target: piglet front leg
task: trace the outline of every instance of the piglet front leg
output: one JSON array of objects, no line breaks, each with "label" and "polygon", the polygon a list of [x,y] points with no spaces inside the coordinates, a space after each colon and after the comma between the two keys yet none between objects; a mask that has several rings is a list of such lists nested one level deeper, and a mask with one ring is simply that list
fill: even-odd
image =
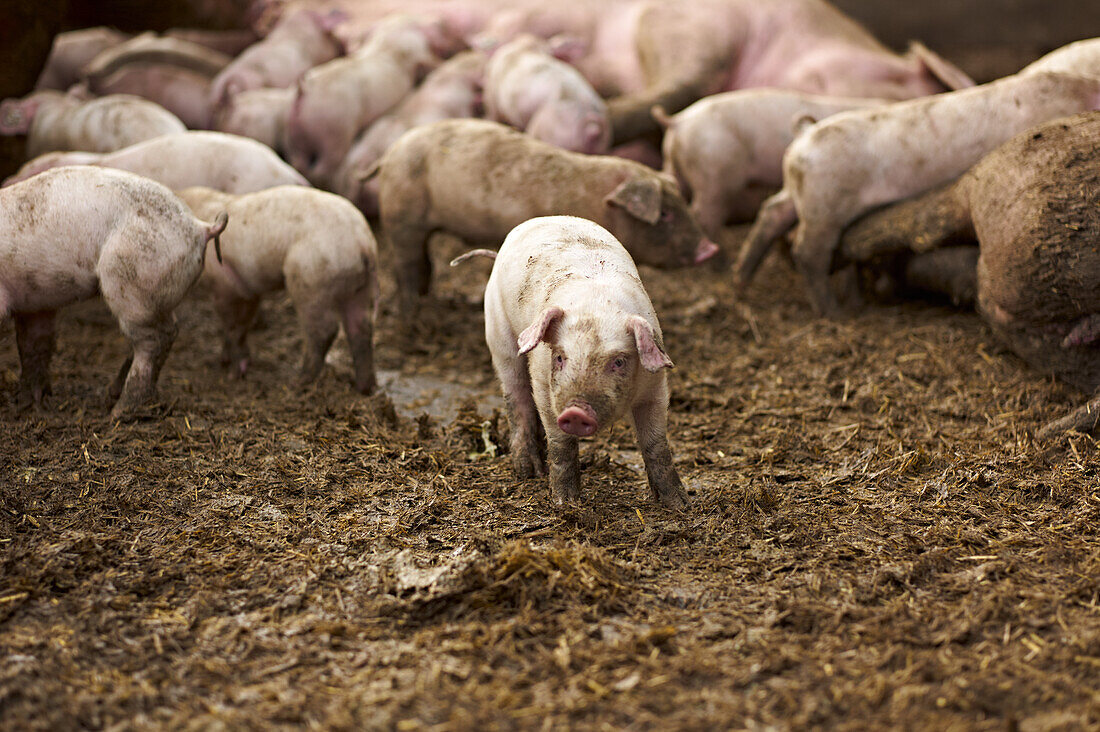
[{"label": "piglet front leg", "polygon": [[655,499],[668,508],[678,510],[689,509],[690,503],[672,459],[672,455],[667,438],[667,407],[661,402],[645,402],[634,406],[632,412],[638,444],[646,469],[649,486]]}]

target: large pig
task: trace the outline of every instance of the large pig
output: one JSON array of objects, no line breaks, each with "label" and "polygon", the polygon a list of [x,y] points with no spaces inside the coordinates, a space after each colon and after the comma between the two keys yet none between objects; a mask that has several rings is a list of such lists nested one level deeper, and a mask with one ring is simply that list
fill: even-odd
[{"label": "large pig", "polygon": [[243,137],[216,132],[191,131],[154,138],[111,153],[87,153],[83,152],[49,153],[29,161],[13,176],[4,182],[5,187],[52,168],[68,165],[95,165],[126,170],[154,179],[174,189],[201,185],[232,193],[246,193],[280,185],[309,185],[306,180],[265,145]]},{"label": "large pig", "polygon": [[[669,395],[666,370],[674,365],[664,350],[659,322],[630,255],[608,231],[593,222],[565,215],[531,219],[512,230],[501,246],[484,294],[486,338],[506,402],[511,430],[511,456],[518,478],[547,474],[554,499],[560,504],[576,501],[580,492],[579,437],[589,437],[627,414],[634,425],[653,497],[669,508],[686,509],[689,501],[671,457],[666,430]],[[539,443],[545,434],[547,450]]]},{"label": "large pig", "polygon": [[380,23],[368,43],[351,56],[328,62],[307,72],[301,81],[288,123],[288,158],[293,165],[315,184],[326,186],[349,150],[356,135],[400,102],[424,75],[439,63],[446,32],[440,23],[400,14]]},{"label": "large pig", "polygon": [[829,97],[777,89],[754,89],[723,93],[704,98],[670,118],[659,106],[652,110],[659,123],[666,128],[663,143],[664,171],[675,176],[697,222],[709,236],[717,238],[723,225],[753,220],[764,198],[782,187],[782,157],[795,136],[796,123],[807,118],[819,120],[846,110],[882,106],[883,100],[846,97]]},{"label": "large pig", "polygon": [[1024,68],[1021,73],[1052,72],[1061,72],[1096,77],[1100,77],[1100,37],[1071,43],[1047,54]]},{"label": "large pig", "polygon": [[206,129],[209,125],[212,112],[208,97],[211,80],[231,60],[228,56],[202,46],[177,39],[158,37],[149,32],[108,50],[96,57],[84,70],[84,85],[96,95],[115,94],[131,94],[151,100],[168,109],[192,129]]},{"label": "large pig", "polygon": [[207,241],[218,236],[227,224],[224,212],[217,212],[214,225],[196,219],[183,203],[165,186],[131,173],[92,167],[72,167],[48,172],[0,192],[0,321],[14,315],[22,370],[17,397],[22,405],[40,401],[50,390],[48,368],[54,345],[54,317],[59,307],[100,294],[134,348],[132,357],[125,363],[109,393],[117,400],[111,413],[114,418],[152,398],[160,371],[177,331],[173,310],[201,273]]},{"label": "large pig", "polygon": [[45,89],[20,100],[10,99],[0,102],[0,135],[27,135],[26,153],[29,158],[51,151],[70,150],[93,152],[110,152],[161,135],[187,131],[184,124],[171,113],[153,102],[129,95],[112,95],[86,100],[73,95]]},{"label": "large pig", "polygon": [[262,296],[286,288],[295,306],[304,339],[299,380],[304,384],[315,379],[323,366],[325,355],[343,322],[354,366],[356,390],[369,394],[376,388],[372,341],[377,291],[377,245],[364,217],[350,202],[336,195],[300,186],[282,186],[237,196],[201,187],[185,189],[177,193],[200,218],[225,210],[235,223],[223,237],[221,264],[208,259],[202,279],[211,286],[225,333],[222,359],[234,376],[244,376],[250,361],[246,337]]},{"label": "large pig", "polygon": [[597,222],[612,232],[640,263],[661,267],[693,265],[715,254],[718,247],[703,237],[672,180],[640,164],[620,158],[573,153],[542,142],[500,124],[482,120],[448,120],[409,131],[393,145],[379,163],[381,223],[394,253],[398,289],[403,311],[409,318],[415,313],[418,295],[427,293],[432,272],[427,246],[431,233],[445,230],[469,242],[497,247],[511,229],[529,218],[554,214],[577,215]]},{"label": "large pig", "polygon": [[[1054,375],[1090,394],[1100,389],[1100,189],[1100,113],[1093,112],[1055,120],[1028,130],[993,151],[955,183],[868,215],[844,232],[843,253],[849,261],[869,261],[902,252],[916,252],[920,257],[964,248],[942,248],[977,238],[980,252],[977,263],[959,271],[941,268],[940,280],[976,279],[978,309],[987,323],[1006,345],[1036,369]],[[1100,414],[1095,400],[1057,427],[1095,429]]]},{"label": "large pig", "polygon": [[81,80],[84,67],[103,51],[123,43],[130,38],[130,35],[107,27],[95,27],[60,33],[55,37],[48,58],[35,86],[36,90],[51,89],[64,91]]},{"label": "large pig", "polygon": [[472,50],[459,53],[431,72],[418,87],[390,113],[380,118],[361,134],[349,151],[334,177],[333,189],[353,201],[366,216],[378,216],[378,180],[360,181],[364,172],[370,169],[402,134],[415,127],[447,119],[479,117],[482,107],[482,92],[487,58],[483,52]]},{"label": "large pig", "polygon": [[740,253],[736,274],[738,287],[746,286],[772,242],[798,223],[791,254],[805,279],[812,305],[819,314],[835,313],[838,303],[828,281],[832,260],[844,227],[872,208],[918,194],[963,174],[979,159],[1022,130],[1051,119],[1100,107],[1100,80],[1054,73],[1017,74],[979,87],[890,105],[879,109],[848,111],[811,126],[792,143],[784,158],[784,188],[765,203]]},{"label": "large pig", "polygon": [[344,18],[341,13],[324,14],[304,9],[285,14],[264,39],[245,50],[215,77],[210,88],[211,104],[216,108],[225,103],[234,95],[247,90],[263,88],[285,88],[293,86],[307,70],[316,66],[331,61],[343,53],[343,46],[332,34],[332,29]]},{"label": "large pig", "polygon": [[553,55],[550,43],[527,33],[495,50],[488,64],[485,88],[485,111],[488,118],[507,123],[541,140],[572,151],[599,154],[606,153],[610,147],[611,133],[606,104],[577,69]]},{"label": "large pig", "polygon": [[281,154],[286,154],[286,124],[296,93],[293,88],[260,88],[244,91],[233,95],[215,110],[211,127],[219,131],[251,138],[264,144]]}]

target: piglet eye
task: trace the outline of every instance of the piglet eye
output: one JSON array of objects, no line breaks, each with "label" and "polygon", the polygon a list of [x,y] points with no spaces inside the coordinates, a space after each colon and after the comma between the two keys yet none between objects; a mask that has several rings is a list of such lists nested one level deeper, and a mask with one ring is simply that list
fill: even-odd
[{"label": "piglet eye", "polygon": [[625,358],[621,357],[617,357],[612,364],[613,369],[620,370],[624,368],[626,363]]},{"label": "piglet eye", "polygon": [[555,357],[555,366],[559,369],[563,367],[565,362],[564,356],[558,353]]},{"label": "piglet eye", "polygon": [[672,221],[673,217],[673,212],[668,209],[661,212],[660,219],[661,221],[666,223]]}]

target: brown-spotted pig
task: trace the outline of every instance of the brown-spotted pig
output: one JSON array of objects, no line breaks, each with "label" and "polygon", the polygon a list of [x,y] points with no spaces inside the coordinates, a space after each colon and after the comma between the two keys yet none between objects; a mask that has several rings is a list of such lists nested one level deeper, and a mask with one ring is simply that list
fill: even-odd
[{"label": "brown-spotted pig", "polygon": [[979,87],[892,104],[884,107],[840,113],[808,127],[789,147],[784,157],[784,188],[764,204],[738,258],[736,276],[738,287],[745,287],[773,242],[798,222],[792,249],[794,260],[806,283],[811,304],[818,313],[835,314],[838,305],[828,277],[843,229],[860,215],[876,207],[912,196],[962,175],[984,155],[1018,133],[1044,121],[1100,107],[1100,80],[1054,73],[1017,74]]},{"label": "brown-spotted pig", "polygon": [[723,225],[752,221],[764,199],[782,187],[782,157],[795,136],[797,120],[808,117],[819,120],[843,111],[883,105],[884,100],[849,97],[830,97],[778,89],[750,89],[708,96],[669,118],[659,106],[652,111],[665,131],[663,142],[664,170],[676,178],[698,224],[711,238],[719,238]]},{"label": "brown-spotted pig", "polygon": [[187,131],[185,125],[169,111],[150,101],[130,95],[111,95],[85,100],[73,95],[48,90],[36,92],[22,99],[8,99],[0,103],[0,135],[27,135],[26,153],[29,158],[53,151],[111,152],[161,135]]},{"label": "brown-spotted pig", "polygon": [[215,130],[246,137],[259,141],[281,154],[286,153],[286,124],[296,93],[293,88],[257,88],[234,94],[215,110],[212,125]]},{"label": "brown-spotted pig", "polygon": [[485,90],[485,109],[487,118],[509,124],[539,139],[567,150],[595,154],[605,154],[610,148],[611,132],[606,104],[577,69],[553,55],[551,43],[527,33],[493,51],[487,67]]},{"label": "brown-spotted pig", "polygon": [[507,405],[510,426],[512,459],[518,478],[547,474],[554,499],[560,504],[577,500],[580,488],[578,438],[591,436],[626,414],[633,423],[653,496],[669,508],[687,508],[688,500],[671,455],[666,432],[669,394],[666,370],[674,365],[665,351],[659,321],[629,253],[611,233],[594,222],[570,216],[551,216],[532,219],[511,230],[498,252],[484,296],[486,338]]},{"label": "brown-spotted pig", "polygon": [[49,89],[65,91],[81,80],[84,67],[101,53],[128,40],[131,35],[106,27],[94,27],[60,33],[54,38],[48,58],[35,86],[36,90]]},{"label": "brown-spotted pig", "polygon": [[109,153],[63,152],[45,154],[30,161],[3,184],[10,185],[52,168],[69,165],[95,165],[125,170],[154,179],[174,189],[200,185],[231,193],[245,193],[281,185],[309,185],[307,181],[268,147],[254,140],[218,132],[190,131],[155,138]]},{"label": "brown-spotted pig", "polygon": [[227,102],[235,95],[248,90],[264,88],[287,88],[293,86],[305,72],[314,67],[328,62],[343,54],[343,46],[331,33],[343,18],[342,12],[324,14],[311,10],[301,9],[284,14],[265,38],[249,47],[230,63],[213,79],[210,89],[210,103],[216,109]]},{"label": "brown-spotted pig", "polygon": [[432,274],[427,243],[433,231],[447,231],[473,244],[496,247],[513,227],[533,217],[557,214],[575,215],[592,220],[609,229],[639,263],[659,267],[682,267],[697,264],[717,252],[717,245],[706,239],[693,220],[673,180],[641,164],[620,158],[573,153],[540,141],[495,122],[469,119],[444,121],[417,128],[400,137],[379,163],[381,225],[394,253],[400,308],[409,319],[415,314],[418,296],[428,292]]},{"label": "brown-spotted pig", "polygon": [[[940,246],[978,239],[978,262],[969,264],[969,272],[940,271],[940,278],[949,281],[968,274],[976,283],[978,309],[989,326],[1010,349],[1039,371],[1053,375],[1091,394],[1100,389],[1100,113],[1093,112],[1055,120],[1028,130],[996,149],[955,183],[868,215],[845,231],[842,252],[849,261],[866,261],[901,252],[932,253],[947,251]],[[1096,399],[1056,427],[1094,429],[1100,416]]]},{"label": "brown-spotted pig", "polygon": [[282,186],[237,196],[201,187],[186,188],[177,193],[200,218],[225,209],[234,223],[222,238],[222,260],[220,264],[208,257],[202,280],[213,290],[216,308],[224,328],[223,364],[229,366],[232,377],[244,376],[251,362],[246,337],[263,296],[286,288],[295,307],[304,340],[299,378],[301,384],[315,380],[342,322],[354,365],[354,385],[358,391],[369,394],[376,388],[372,338],[377,292],[377,243],[364,217],[348,200],[336,195],[300,186]]},{"label": "brown-spotted pig", "polygon": [[378,179],[361,180],[363,174],[372,167],[401,135],[415,127],[447,119],[479,117],[482,110],[482,93],[487,57],[481,51],[470,50],[459,53],[428,74],[422,83],[391,112],[378,119],[358,137],[334,176],[334,190],[353,201],[366,216],[378,216]]},{"label": "brown-spotted pig", "polygon": [[297,96],[292,106],[287,128],[288,160],[315,185],[330,187],[332,177],[347,154],[357,134],[404,99],[427,73],[441,62],[435,39],[446,34],[440,23],[411,16],[400,15],[388,18],[378,25],[367,44],[353,54],[316,67],[307,72],[299,83]]},{"label": "brown-spotted pig", "polygon": [[117,400],[111,413],[114,418],[152,398],[157,378],[177,331],[174,309],[201,273],[207,241],[219,235],[226,225],[225,212],[218,212],[214,225],[196,219],[180,199],[160,183],[126,172],[94,167],[69,167],[48,172],[0,191],[0,322],[13,315],[22,369],[17,398],[23,405],[40,401],[50,390],[48,368],[54,345],[54,317],[59,307],[100,294],[134,349],[109,392]]}]

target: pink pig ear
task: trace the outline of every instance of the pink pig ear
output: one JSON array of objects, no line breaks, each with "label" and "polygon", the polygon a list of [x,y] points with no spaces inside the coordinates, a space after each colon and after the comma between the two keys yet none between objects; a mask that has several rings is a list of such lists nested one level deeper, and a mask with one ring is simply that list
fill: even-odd
[{"label": "pink pig ear", "polygon": [[22,135],[28,133],[39,104],[38,100],[30,100],[8,99],[0,103],[0,135]]},{"label": "pink pig ear", "polygon": [[632,316],[628,322],[630,328],[634,333],[636,345],[639,353],[641,365],[649,372],[657,372],[664,368],[672,368],[674,364],[655,339],[655,333],[650,323],[640,316]]},{"label": "pink pig ear", "polygon": [[525,354],[531,351],[541,342],[548,339],[548,331],[564,316],[564,312],[560,307],[552,306],[545,309],[535,321],[530,326],[520,333],[517,339],[518,354]]},{"label": "pink pig ear", "polygon": [[621,207],[634,217],[639,219],[650,225],[656,224],[659,219],[661,211],[661,188],[657,177],[646,176],[627,180],[622,183],[604,199],[605,204]]},{"label": "pink pig ear", "polygon": [[567,34],[559,34],[550,38],[548,42],[549,52],[554,58],[570,64],[575,64],[583,58],[588,50],[588,43],[581,38]]}]

